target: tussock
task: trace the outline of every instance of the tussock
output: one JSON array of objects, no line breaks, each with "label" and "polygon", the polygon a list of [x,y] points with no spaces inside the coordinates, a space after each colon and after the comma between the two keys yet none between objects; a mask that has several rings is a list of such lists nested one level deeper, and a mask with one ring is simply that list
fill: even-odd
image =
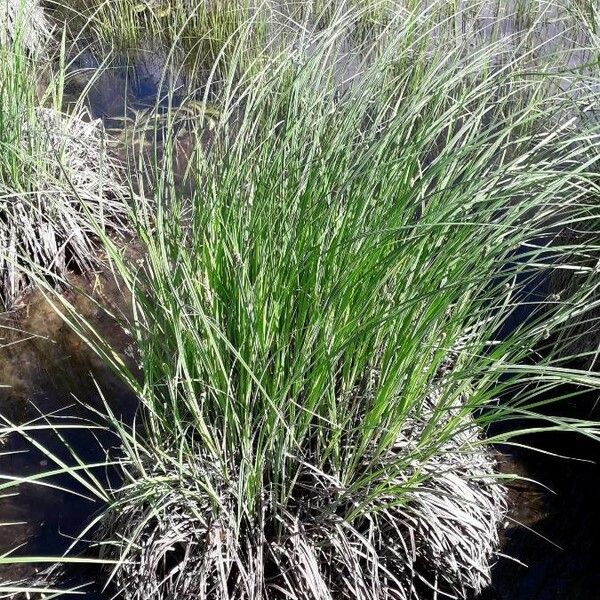
[{"label": "tussock", "polygon": [[[435,592],[461,598],[482,590],[490,582],[490,565],[498,544],[497,528],[506,511],[505,488],[494,479],[494,458],[480,442],[481,431],[461,405],[442,416],[433,396],[421,408],[421,414],[410,415],[391,452],[375,467],[369,464],[369,452],[365,456],[365,469],[380,473],[371,486],[380,491],[371,502],[368,492],[343,485],[332,472],[321,472],[309,465],[317,463],[314,456],[296,457],[290,475],[296,482],[289,497],[282,502],[274,488],[268,485],[254,516],[237,512],[242,499],[237,496],[235,476],[241,461],[235,456],[224,466],[232,476],[225,479],[220,469],[199,451],[195,462],[176,466],[178,459],[149,466],[145,476],[139,473],[129,491],[132,495],[112,507],[105,524],[112,541],[105,546],[105,558],[122,561],[114,573],[114,583],[126,600],[189,598],[293,598],[298,600],[344,598],[404,600],[433,597]],[[450,421],[459,433],[435,448],[420,446],[426,426],[447,427]],[[398,504],[397,489],[406,489],[402,504]],[[146,491],[153,487],[153,497],[142,500]],[[381,492],[381,486],[389,488],[390,493]]]},{"label": "tussock", "polygon": [[16,38],[19,38],[24,47],[32,54],[36,54],[46,46],[51,34],[51,28],[42,9],[37,0],[0,0],[0,45],[15,42]]},{"label": "tussock", "polygon": [[121,184],[117,166],[106,154],[102,125],[100,121],[91,122],[84,120],[83,115],[64,115],[52,109],[38,108],[32,121],[23,125],[21,160],[29,172],[30,181],[27,189],[8,189],[4,183],[0,189],[0,299],[6,305],[10,305],[29,283],[29,277],[21,267],[31,263],[42,268],[49,275],[64,276],[69,269],[88,270],[97,264],[94,236],[98,228],[120,232],[124,229],[123,220],[127,208],[125,187]]},{"label": "tussock", "polygon": [[[586,214],[596,161],[582,162],[582,139],[567,126],[549,128],[550,116],[559,121],[572,109],[571,97],[550,78],[532,76],[530,56],[506,53],[503,40],[473,49],[470,35],[454,35],[454,13],[426,15],[417,7],[394,20],[365,56],[359,49],[357,73],[341,77],[338,69],[347,34],[365,22],[363,13],[338,14],[317,30],[301,28],[295,45],[239,74],[254,27],[249,24],[211,71],[213,78],[159,119],[138,119],[142,135],[166,141],[164,153],[140,152],[129,178],[154,176],[152,204],[140,194],[130,215],[142,256],[132,264],[96,222],[119,231],[124,193],[105,185],[116,181],[99,166],[77,145],[68,177],[50,161],[56,183],[34,194],[56,210],[73,201],[65,218],[54,216],[56,248],[65,248],[59,270],[76,261],[84,269],[96,234],[131,300],[133,317],[125,324],[139,368],[134,374],[67,297],[54,296],[71,327],[118,375],[141,403],[137,422],[125,424],[108,409],[99,417],[117,437],[120,481],[107,486],[78,455],[64,470],[103,503],[60,561],[100,554],[99,585],[124,600],[346,600],[401,600],[464,599],[487,585],[506,505],[491,446],[542,426],[539,408],[561,398],[563,382],[599,389],[597,377],[558,365],[562,342],[544,356],[534,350],[553,331],[590,303],[588,282],[570,303],[544,303],[513,325],[526,286],[548,263],[548,249],[534,245],[558,213],[565,226]],[[177,185],[173,156],[185,105],[203,107],[185,134],[191,146],[186,192]],[[29,227],[18,252],[56,269],[53,241],[40,247]],[[599,437],[597,423],[551,417],[549,427]],[[213,101],[218,112],[210,153],[204,153],[202,124]],[[67,155],[71,144],[48,134],[41,157],[58,144]],[[512,420],[510,432],[485,438],[489,425]],[[82,219],[76,244],[64,223],[75,214]],[[550,260],[571,266],[558,246]],[[565,59],[547,56],[544,73]],[[10,191],[13,206],[27,196]],[[101,131],[93,130],[94,145],[102,146]],[[85,191],[73,194],[65,179]],[[6,493],[17,485],[11,481],[0,485]]]},{"label": "tussock", "polygon": [[[507,511],[506,489],[495,477],[496,462],[489,447],[482,442],[482,428],[473,420],[463,395],[453,407],[444,406],[444,387],[454,364],[449,358],[440,366],[428,397],[408,415],[394,445],[380,458],[374,448],[366,451],[360,471],[375,476],[366,487],[344,484],[333,471],[316,468],[319,458],[308,453],[292,457],[289,476],[294,482],[286,499],[279,498],[268,460],[265,466],[263,494],[253,515],[239,510],[245,501],[236,493],[242,456],[231,456],[222,466],[198,449],[194,461],[183,464],[174,447],[159,464],[146,464],[143,472],[130,473],[133,483],[116,494],[119,499],[104,519],[104,558],[120,563],[111,575],[124,600],[166,600],[172,598],[258,599],[289,598],[296,600],[347,598],[417,600],[436,596],[465,598],[484,589],[490,582],[492,562],[498,547],[498,528]],[[432,427],[440,432],[449,427],[454,434],[437,443],[426,431]],[[398,502],[398,490],[404,490],[402,502]]]}]

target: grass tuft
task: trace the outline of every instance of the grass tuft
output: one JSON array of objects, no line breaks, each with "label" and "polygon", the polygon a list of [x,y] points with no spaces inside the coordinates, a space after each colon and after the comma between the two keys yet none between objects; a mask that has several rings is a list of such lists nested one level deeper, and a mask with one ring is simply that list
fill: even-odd
[{"label": "grass tuft", "polygon": [[[106,564],[100,579],[106,590],[128,600],[185,598],[326,600],[337,598],[420,600],[447,595],[463,599],[487,585],[506,503],[491,447],[523,433],[552,429],[598,437],[598,423],[541,416],[540,409],[561,399],[561,385],[596,391],[600,383],[595,373],[571,368],[568,332],[574,322],[597,308],[598,269],[589,266],[581,285],[560,298],[546,292],[550,273],[583,269],[580,258],[595,250],[587,237],[564,247],[556,232],[598,216],[597,125],[579,126],[582,74],[560,69],[564,55],[531,44],[539,14],[528,15],[525,33],[471,40],[437,2],[429,12],[417,3],[382,19],[369,42],[363,3],[357,9],[338,8],[317,26],[311,19],[297,25],[283,52],[275,45],[247,67],[247,43],[254,21],[220,53],[201,86],[182,99],[168,96],[159,119],[138,119],[128,186],[141,191],[127,217],[143,253],[135,263],[124,256],[103,227],[89,220],[133,304],[132,317],[125,322],[141,372],[132,374],[116,352],[62,295],[51,296],[62,316],[140,399],[139,421],[131,425],[107,415],[117,439],[121,482],[105,489],[106,503],[67,554],[74,555],[94,531],[95,549]],[[181,134],[187,139],[183,185],[175,169]],[[184,107],[200,102],[196,118],[183,118]],[[210,116],[211,140],[205,141]]]},{"label": "grass tuft", "polygon": [[42,8],[37,0],[0,0],[0,47],[5,47],[10,44],[19,43],[31,54],[39,53],[45,49],[51,36],[51,28]]},{"label": "grass tuft", "polygon": [[62,82],[60,76],[48,86],[38,87],[40,72],[34,59],[26,54],[23,44],[18,41],[0,49],[0,302],[5,308],[9,307],[28,285],[30,279],[26,271],[33,264],[45,270],[47,276],[63,276],[71,269],[87,270],[98,264],[94,232],[97,227],[122,232],[126,229],[123,219],[127,211],[127,192],[116,163],[106,153],[106,140],[102,123],[91,121],[82,110],[69,115],[60,112],[61,93],[54,88]]}]

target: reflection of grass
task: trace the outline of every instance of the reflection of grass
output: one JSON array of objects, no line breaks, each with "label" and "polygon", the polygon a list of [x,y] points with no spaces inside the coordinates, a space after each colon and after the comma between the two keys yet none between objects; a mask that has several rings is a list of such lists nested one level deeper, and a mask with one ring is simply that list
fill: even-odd
[{"label": "reflection of grass", "polygon": [[600,9],[595,2],[584,0],[580,0],[573,3],[572,9],[575,14],[577,20],[581,25],[582,29],[586,36],[590,47],[589,49],[592,61],[595,61],[600,68]]},{"label": "reflection of grass", "polygon": [[[258,9],[252,8],[250,0],[211,0],[207,2],[195,2],[191,0],[170,0],[166,2],[159,0],[93,0],[82,2],[78,5],[57,2],[53,4],[53,13],[60,21],[64,18],[72,30],[72,35],[79,35],[82,27],[92,30],[96,38],[107,48],[116,47],[122,50],[140,46],[150,38],[167,46],[177,42],[186,53],[193,53],[204,65],[210,65],[224,49],[229,41]],[[248,53],[252,48],[250,41],[254,44],[264,32],[261,19],[255,19],[255,27],[248,39]],[[71,23],[73,19],[77,24],[74,28]]]},{"label": "reflection of grass", "polygon": [[[573,133],[565,99],[541,74],[532,78],[528,60],[509,54],[496,63],[500,45],[492,42],[474,50],[458,30],[439,30],[457,36],[431,43],[433,23],[418,10],[391,22],[376,51],[342,76],[346,37],[357,25],[352,14],[338,15],[319,32],[300,28],[289,50],[244,73],[238,69],[247,47],[241,38],[220,58],[219,77],[193,98],[214,96],[218,107],[210,150],[203,150],[206,103],[197,122],[185,122],[192,144],[185,190],[175,184],[173,169],[178,109],[171,106],[153,132],[164,141],[162,153],[140,153],[129,175],[133,181],[154,174],[152,205],[140,198],[129,218],[145,253],[136,264],[124,258],[101,228],[94,225],[135,308],[128,324],[142,371],[138,379],[63,297],[53,297],[66,319],[139,397],[141,425],[131,430],[110,413],[99,415],[117,436],[122,483],[106,490],[86,464],[55,463],[106,505],[80,538],[97,535],[100,556],[107,562],[104,576],[128,600],[186,598],[432,598],[434,587],[462,598],[486,585],[504,507],[503,490],[496,480],[489,445],[503,437],[483,439],[488,425],[519,418],[536,429],[535,407],[553,399],[554,390],[566,380],[599,389],[596,375],[561,368],[561,345],[543,349],[544,340],[567,330],[572,317],[592,309],[598,273],[592,273],[569,298],[550,298],[513,331],[497,333],[512,315],[524,285],[543,268],[569,269],[563,249],[539,246],[549,227],[569,224],[589,216],[588,195],[598,188],[590,146],[597,132]],[[549,426],[598,434],[597,423],[554,421]],[[0,492],[12,491],[16,483],[0,483]]]}]

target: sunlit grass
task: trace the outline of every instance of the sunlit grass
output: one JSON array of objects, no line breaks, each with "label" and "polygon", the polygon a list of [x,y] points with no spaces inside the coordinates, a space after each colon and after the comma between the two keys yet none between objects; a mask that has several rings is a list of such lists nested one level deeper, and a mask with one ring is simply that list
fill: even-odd
[{"label": "sunlit grass", "polygon": [[[96,555],[107,562],[100,581],[127,600],[184,598],[433,598],[433,588],[464,598],[488,584],[498,528],[505,511],[504,490],[489,447],[507,442],[520,431],[552,428],[598,437],[598,423],[550,418],[540,424],[539,408],[560,399],[564,382],[598,389],[598,376],[572,368],[568,333],[575,320],[592,316],[598,305],[598,270],[579,259],[598,250],[587,238],[566,245],[549,241],[561,227],[578,227],[598,218],[597,126],[580,127],[569,88],[556,88],[554,70],[562,56],[546,54],[546,71],[531,71],[540,62],[528,45],[521,52],[493,36],[476,48],[436,10],[425,17],[420,8],[390,18],[382,36],[359,51],[347,48],[366,13],[334,11],[329,22],[298,28],[286,51],[262,55],[260,61],[243,70],[246,40],[233,38],[218,63],[184,101],[168,103],[157,126],[136,122],[126,142],[132,146],[129,187],[142,191],[128,216],[143,258],[133,263],[97,224],[90,223],[133,302],[133,318],[126,322],[141,375],[130,374],[116,351],[104,341],[66,299],[47,290],[57,309],[140,399],[139,423],[122,423],[107,409],[97,416],[118,438],[118,448],[107,461],[121,463],[122,484],[104,487],[85,463],[56,464],[107,506],[92,519],[81,540],[94,536]],[[541,296],[516,324],[513,318],[535,278],[550,271],[576,271],[582,284],[562,297]],[[188,150],[182,183],[175,174],[182,111],[190,103],[210,100],[214,112],[200,111],[184,129]],[[518,421],[517,431],[495,435],[490,427],[504,421]],[[1,493],[15,489],[15,481],[0,484]],[[73,543],[72,557],[90,543]],[[30,435],[7,424],[6,433]]]},{"label": "sunlit grass", "polygon": [[[153,39],[153,46],[160,45],[170,48],[176,43],[186,55],[192,55],[207,68],[211,66],[233,37],[243,32],[247,42],[246,50],[249,55],[265,44],[265,37],[267,25],[260,14],[264,9],[266,18],[269,14],[269,2],[253,2],[249,0],[194,2],[187,0],[162,1],[158,0],[94,0],[77,3],[49,2],[50,13],[59,24],[66,23],[70,38],[83,39],[88,43],[92,42],[95,48],[105,52],[114,48],[122,52],[141,47]],[[255,23],[251,31],[247,28],[250,22]]]},{"label": "sunlit grass", "polygon": [[126,190],[119,181],[118,170],[106,154],[102,128],[98,123],[90,123],[82,111],[69,115],[61,113],[64,64],[58,61],[55,69],[48,66],[46,47],[33,54],[20,34],[31,22],[16,23],[14,41],[0,47],[0,302],[5,309],[23,292],[30,280],[22,268],[30,263],[47,270],[48,275],[64,275],[67,270],[75,268],[85,269],[95,264],[93,230],[97,224],[119,230],[126,210],[125,202]]}]

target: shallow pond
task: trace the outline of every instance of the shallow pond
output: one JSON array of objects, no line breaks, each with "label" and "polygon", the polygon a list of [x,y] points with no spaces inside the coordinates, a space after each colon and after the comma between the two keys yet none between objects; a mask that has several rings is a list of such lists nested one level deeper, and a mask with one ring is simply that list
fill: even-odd
[{"label": "shallow pond", "polygon": [[[600,585],[600,506],[592,490],[600,475],[599,464],[560,460],[547,454],[515,449],[506,457],[506,469],[543,482],[554,492],[520,481],[511,486],[512,511],[510,517],[524,526],[508,521],[503,551],[529,566],[506,559],[500,560],[493,573],[493,586],[483,597],[488,600],[574,600],[593,596]],[[64,415],[65,423],[78,423],[72,419],[94,416],[75,404],[72,393],[82,402],[97,406],[100,401],[90,374],[97,378],[113,409],[121,410],[125,420],[131,420],[136,402],[67,328],[39,294],[34,293],[24,300],[24,306],[2,320],[5,333],[0,350],[0,383],[9,387],[0,389],[0,413],[19,424],[42,414]],[[73,59],[65,97],[66,104],[78,100],[83,89],[87,88],[86,101],[91,117],[102,119],[108,129],[118,133],[126,119],[150,107],[159,111],[167,105],[164,89],[172,91],[171,106],[177,106],[186,87],[185,77],[165,67],[165,53],[150,48],[138,50],[135,58],[115,58],[108,69],[97,70],[104,60],[90,51],[81,52]],[[100,505],[56,489],[27,485],[14,497],[0,498],[0,521],[15,524],[0,527],[0,554],[22,544],[19,554],[60,554],[68,547],[71,537],[93,518]],[[4,443],[0,460],[0,474],[18,477],[40,472],[47,466],[47,459],[13,434]],[[125,356],[129,341],[117,324],[92,304],[79,298],[80,308]],[[545,450],[600,459],[600,449],[577,438],[546,436],[541,439]],[[65,435],[82,459],[101,462],[105,456],[101,444],[87,432],[75,430]],[[540,35],[546,37],[548,51],[556,47],[565,34],[563,24],[550,12],[540,27]],[[0,569],[0,581],[28,576],[40,566],[26,565]],[[123,303],[118,289],[107,277],[104,300],[116,306]],[[65,453],[65,445],[47,432],[36,438],[57,453]],[[490,35],[488,15],[481,13],[476,24],[478,40]],[[65,581],[78,585],[90,580],[91,574],[77,568]],[[589,59],[586,52],[570,53],[564,67],[569,69]],[[517,21],[507,18],[500,27],[507,37],[519,29]],[[351,60],[339,63],[343,73],[357,69],[358,62]],[[516,321],[525,318],[527,309],[515,313]],[[78,284],[89,289],[90,284],[79,278]],[[65,479],[59,477],[53,482],[61,486]],[[103,597],[98,591],[87,597]]]},{"label": "shallow pond", "polygon": [[[23,298],[20,306],[0,318],[0,377],[5,387],[0,388],[0,413],[12,423],[39,426],[39,430],[27,432],[34,440],[67,464],[75,464],[70,448],[84,461],[98,465],[107,460],[107,450],[113,446],[113,437],[101,428],[92,430],[83,428],[84,421],[98,423],[94,410],[100,409],[104,401],[126,422],[132,422],[137,403],[103,364],[64,323],[40,292],[32,291]],[[18,548],[16,554],[34,556],[59,556],[69,547],[73,536],[83,528],[102,506],[98,499],[87,500],[82,495],[90,494],[69,475],[62,474],[46,479],[47,485],[21,484],[0,497],[0,555]],[[69,298],[114,346],[134,370],[135,364],[128,355],[129,340],[118,323],[94,302],[101,302],[117,314],[129,310],[114,281],[104,275],[92,281],[73,275],[72,284],[87,294],[68,292]],[[57,465],[21,435],[11,433],[0,441],[0,480],[25,477],[46,472]],[[0,565],[0,582],[14,581],[33,576],[47,565]],[[110,469],[99,467],[95,473],[100,481],[111,482]],[[61,427],[57,432],[42,429],[48,423]],[[103,396],[98,396],[95,381],[100,383]],[[63,489],[73,490],[79,494],[65,493]],[[78,575],[79,583],[87,581]]]}]

